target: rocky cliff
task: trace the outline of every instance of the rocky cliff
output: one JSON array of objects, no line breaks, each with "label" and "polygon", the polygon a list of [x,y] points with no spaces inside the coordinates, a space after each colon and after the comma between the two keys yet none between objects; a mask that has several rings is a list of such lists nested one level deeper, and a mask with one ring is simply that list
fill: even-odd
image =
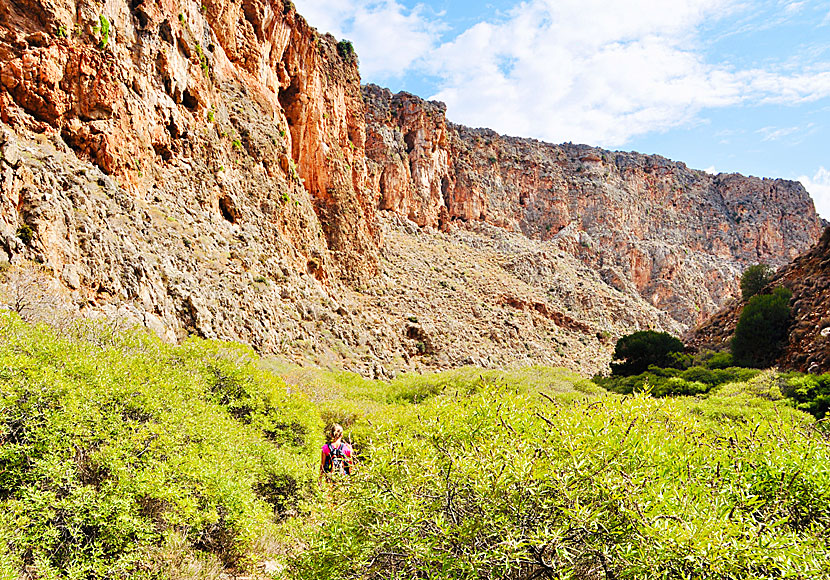
[{"label": "rocky cliff", "polygon": [[[792,313],[787,342],[777,363],[784,369],[816,373],[830,372],[830,228],[828,226],[819,242],[811,249],[778,271],[764,290],[768,292],[779,286],[788,287],[793,293],[791,301]],[[728,347],[745,302],[736,300],[685,336],[684,341],[695,349],[724,349]]]},{"label": "rocky cliff", "polygon": [[29,313],[59,304],[65,316],[107,316],[128,324],[141,323],[171,340],[195,335],[243,341],[293,359],[348,367],[375,375],[471,363],[486,365],[541,362],[595,371],[605,365],[614,337],[638,327],[678,331],[734,294],[739,269],[753,261],[783,263],[818,238],[818,222],[808,196],[796,183],[731,176],[709,176],[661,158],[512,138],[450,124],[441,104],[361,85],[352,45],[318,33],[288,3],[277,0],[208,0],[202,4],[161,0],[0,0],[0,265],[5,272],[0,295],[5,306]]},{"label": "rocky cliff", "polygon": [[446,122],[443,104],[426,102],[406,93],[396,94],[372,85],[364,87],[368,122],[367,153],[382,207],[407,216],[422,226],[442,227],[449,222],[483,221],[542,241],[553,240],[565,233],[578,236],[580,258],[614,287],[624,291],[632,288],[653,305],[685,324],[701,321],[737,292],[737,275],[748,264],[764,262],[778,266],[788,262],[812,244],[820,235],[821,222],[807,193],[798,182],[747,177],[734,174],[709,175],[661,157],[610,151],[579,145],[554,145],[527,139],[505,137],[488,130],[472,129]]}]

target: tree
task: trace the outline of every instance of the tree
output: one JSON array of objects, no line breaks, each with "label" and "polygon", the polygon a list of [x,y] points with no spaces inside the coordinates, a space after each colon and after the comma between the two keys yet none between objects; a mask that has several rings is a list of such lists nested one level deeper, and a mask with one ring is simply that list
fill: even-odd
[{"label": "tree", "polygon": [[646,371],[651,364],[660,367],[671,367],[676,359],[672,356],[683,352],[685,346],[679,339],[665,332],[650,331],[640,331],[621,337],[616,344],[614,354],[615,361],[611,363],[612,374],[619,376],[630,376],[639,374]]},{"label": "tree", "polygon": [[731,345],[735,365],[758,368],[772,366],[780,353],[781,347],[786,338],[789,325],[791,290],[779,286],[773,293],[753,296],[745,306],[740,316]]},{"label": "tree", "polygon": [[749,267],[745,270],[741,278],[740,286],[742,294],[742,299],[745,301],[756,295],[767,285],[774,275],[774,271],[768,264],[760,263]]}]

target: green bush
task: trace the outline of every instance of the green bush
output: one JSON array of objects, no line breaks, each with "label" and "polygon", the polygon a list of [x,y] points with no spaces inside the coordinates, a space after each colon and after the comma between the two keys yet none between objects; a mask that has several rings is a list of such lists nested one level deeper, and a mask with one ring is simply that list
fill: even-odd
[{"label": "green bush", "polygon": [[830,477],[825,466],[830,456],[827,440],[808,428],[808,417],[770,400],[758,400],[757,405],[734,407],[732,401],[755,401],[753,394],[732,392],[703,401],[607,397],[566,405],[493,385],[470,397],[459,398],[444,393],[419,405],[371,416],[374,428],[366,459],[336,509],[329,511],[305,550],[292,558],[288,576],[297,580],[359,578],[631,578],[741,578],[822,577],[827,571],[830,512]]},{"label": "green bush", "polygon": [[710,358],[706,361],[706,367],[713,369],[725,369],[734,366],[734,361],[731,353],[725,352],[718,352],[712,354]]},{"label": "green bush", "polygon": [[770,281],[774,274],[774,270],[766,264],[761,263],[748,267],[741,276],[740,286],[742,294],[742,299],[745,301],[758,294]]},{"label": "green bush", "polygon": [[830,410],[830,373],[819,375],[804,375],[796,373],[791,373],[785,377],[783,393],[792,399],[797,408],[809,413],[819,419],[825,418]]},{"label": "green bush", "polygon": [[164,559],[164,548],[179,537],[182,552],[205,555],[226,565],[245,566],[259,538],[270,536],[273,525],[309,495],[321,442],[321,421],[312,404],[302,395],[290,392],[282,380],[260,369],[258,358],[248,347],[191,339],[181,346],[168,346],[143,333],[100,334],[94,325],[81,329],[87,340],[58,339],[49,328],[28,326],[12,314],[0,314],[0,560],[3,577],[27,566],[40,578],[69,578],[160,577],[175,567]]},{"label": "green bush", "polygon": [[345,60],[349,62],[353,62],[357,57],[353,44],[351,41],[344,39],[338,42],[337,47],[338,54]]},{"label": "green bush", "polygon": [[744,307],[737,324],[731,346],[732,355],[736,365],[760,368],[773,365],[787,336],[790,314],[790,301],[792,294],[788,288],[779,287],[771,294],[753,296]]},{"label": "green bush", "polygon": [[646,391],[655,397],[685,395],[697,395],[707,392],[714,387],[726,383],[747,381],[758,375],[760,371],[738,367],[731,367],[724,369],[711,369],[700,366],[694,366],[684,370],[651,366],[647,371],[638,375],[623,377],[616,376],[604,377],[600,376],[594,377],[594,382],[606,390],[622,394],[629,394]]},{"label": "green bush", "polygon": [[684,349],[683,343],[675,337],[665,332],[645,331],[639,331],[620,338],[615,345],[614,358],[616,362],[611,363],[612,374],[622,376],[629,376],[639,374],[647,370],[649,366],[670,367],[676,360],[676,355],[682,353]]},{"label": "green bush", "polygon": [[34,238],[35,234],[33,229],[29,225],[24,223],[16,230],[16,235],[24,244],[29,245]]}]

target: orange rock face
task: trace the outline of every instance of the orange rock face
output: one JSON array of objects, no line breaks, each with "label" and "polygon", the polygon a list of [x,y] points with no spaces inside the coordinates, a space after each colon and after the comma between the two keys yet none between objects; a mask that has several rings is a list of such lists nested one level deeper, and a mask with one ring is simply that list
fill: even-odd
[{"label": "orange rock face", "polygon": [[736,293],[738,273],[747,265],[759,262],[780,266],[808,247],[820,236],[821,222],[806,191],[796,182],[720,174],[716,177],[657,156],[606,151],[582,145],[554,145],[527,139],[505,137],[488,130],[472,129],[446,122],[443,104],[426,102],[405,93],[396,95],[371,85],[363,89],[367,107],[369,144],[367,150],[383,206],[423,226],[442,227],[449,221],[482,221],[541,240],[557,240],[563,237],[574,237],[573,252],[621,288],[631,283],[645,299],[687,325],[703,319]]},{"label": "orange rock face", "polygon": [[[753,261],[782,264],[817,240],[821,226],[808,196],[797,183],[725,175],[711,176],[659,157],[513,138],[448,123],[444,105],[374,87],[362,87],[352,45],[318,33],[284,0],[206,0],[202,3],[165,0],[0,0],[0,263],[22,268],[33,263],[60,283],[79,313],[110,316],[145,325],[170,340],[193,335],[245,341],[264,351],[347,365],[382,376],[388,368],[413,370],[473,363],[495,365],[541,361],[598,371],[615,335],[650,326],[675,332],[706,315],[735,293],[739,271]],[[413,317],[425,321],[413,338],[407,329]],[[395,248],[384,243],[382,231],[393,237]]]},{"label": "orange rock face", "polygon": [[[0,119],[17,129],[59,135],[81,157],[92,161],[120,183],[131,184],[134,194],[143,198],[159,181],[152,168],[185,153],[183,141],[198,139],[204,126],[224,117],[232,127],[218,135],[232,148],[246,148],[269,175],[302,180],[313,199],[328,243],[339,258],[327,261],[326,267],[344,278],[357,280],[375,275],[379,240],[374,212],[377,205],[369,189],[364,154],[365,124],[356,57],[339,54],[333,38],[319,36],[294,10],[292,5],[278,0],[193,3],[181,6],[167,1],[110,2],[102,9],[95,3],[34,1],[23,10],[17,3],[3,2],[0,41],[2,93]],[[237,95],[247,95],[263,134],[256,136],[239,119]]]}]

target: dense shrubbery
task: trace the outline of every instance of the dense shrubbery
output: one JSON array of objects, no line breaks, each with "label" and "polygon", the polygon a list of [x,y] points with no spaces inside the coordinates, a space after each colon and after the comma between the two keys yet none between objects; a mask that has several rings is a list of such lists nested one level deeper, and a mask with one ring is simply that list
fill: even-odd
[{"label": "dense shrubbery", "polygon": [[[59,339],[45,329],[26,326],[12,315],[1,315],[0,332],[0,580],[18,580],[24,567],[39,578],[218,578],[220,567],[208,574],[195,564],[244,565],[268,540],[286,567],[274,577],[295,580],[350,578],[558,578],[818,578],[830,575],[830,472],[830,442],[809,416],[787,405],[782,397],[789,394],[811,413],[826,412],[830,376],[808,377],[732,368],[727,354],[676,358],[679,369],[650,368],[652,387],[700,392],[696,398],[657,399],[640,394],[620,398],[567,371],[537,367],[507,372],[466,368],[430,376],[405,375],[387,384],[350,374],[289,367],[260,361],[249,348],[195,339],[173,348],[139,333],[99,335],[93,326],[81,340]],[[354,477],[325,501],[314,491],[323,415],[346,425],[360,459]]]},{"label": "dense shrubbery", "polygon": [[813,415],[819,419],[825,418],[830,410],[830,373],[819,375],[804,375],[797,373],[789,373],[786,377],[782,391],[786,396],[791,398],[798,408]]},{"label": "dense shrubbery", "polygon": [[744,271],[741,277],[740,284],[742,294],[742,298],[745,302],[760,292],[770,281],[774,274],[774,270],[766,264],[760,263],[749,267]]},{"label": "dense shrubbery", "polygon": [[737,365],[761,368],[773,365],[780,352],[781,345],[786,340],[790,313],[790,300],[793,292],[783,287],[777,287],[772,294],[757,295],[752,297],[742,310],[731,345],[732,354]]},{"label": "dense shrubbery", "polygon": [[612,375],[627,376],[636,375],[644,372],[651,366],[666,367],[673,366],[678,355],[682,354],[684,347],[683,343],[677,338],[665,332],[648,331],[638,331],[620,338],[615,345],[614,358],[615,362],[611,363]]},{"label": "dense shrubbery", "polygon": [[659,397],[673,395],[697,395],[708,392],[714,387],[726,383],[747,381],[761,372],[755,369],[748,369],[739,367],[717,368],[707,368],[703,366],[693,366],[687,369],[663,368],[653,366],[647,371],[637,375],[625,377],[595,377],[594,381],[607,390],[623,394],[630,394],[636,392],[648,391],[652,396]]},{"label": "dense shrubbery", "polygon": [[0,578],[16,578],[25,564],[43,578],[168,577],[186,560],[208,562],[211,558],[226,565],[243,564],[260,536],[267,536],[271,525],[296,505],[309,490],[320,443],[321,421],[312,404],[303,396],[289,393],[283,381],[259,369],[257,357],[249,348],[191,339],[179,347],[166,346],[142,333],[98,336],[93,326],[84,330],[85,341],[60,339],[44,327],[29,327],[12,314],[0,315]]},{"label": "dense shrubbery", "polygon": [[830,476],[824,466],[830,457],[827,440],[812,429],[810,418],[781,404],[765,376],[746,386],[734,385],[703,400],[599,397],[572,403],[481,383],[469,397],[445,392],[417,405],[387,407],[369,417],[373,426],[361,468],[306,550],[291,562],[290,577],[298,579],[377,578],[740,578],[820,577],[828,572],[828,526],[830,522]]}]

